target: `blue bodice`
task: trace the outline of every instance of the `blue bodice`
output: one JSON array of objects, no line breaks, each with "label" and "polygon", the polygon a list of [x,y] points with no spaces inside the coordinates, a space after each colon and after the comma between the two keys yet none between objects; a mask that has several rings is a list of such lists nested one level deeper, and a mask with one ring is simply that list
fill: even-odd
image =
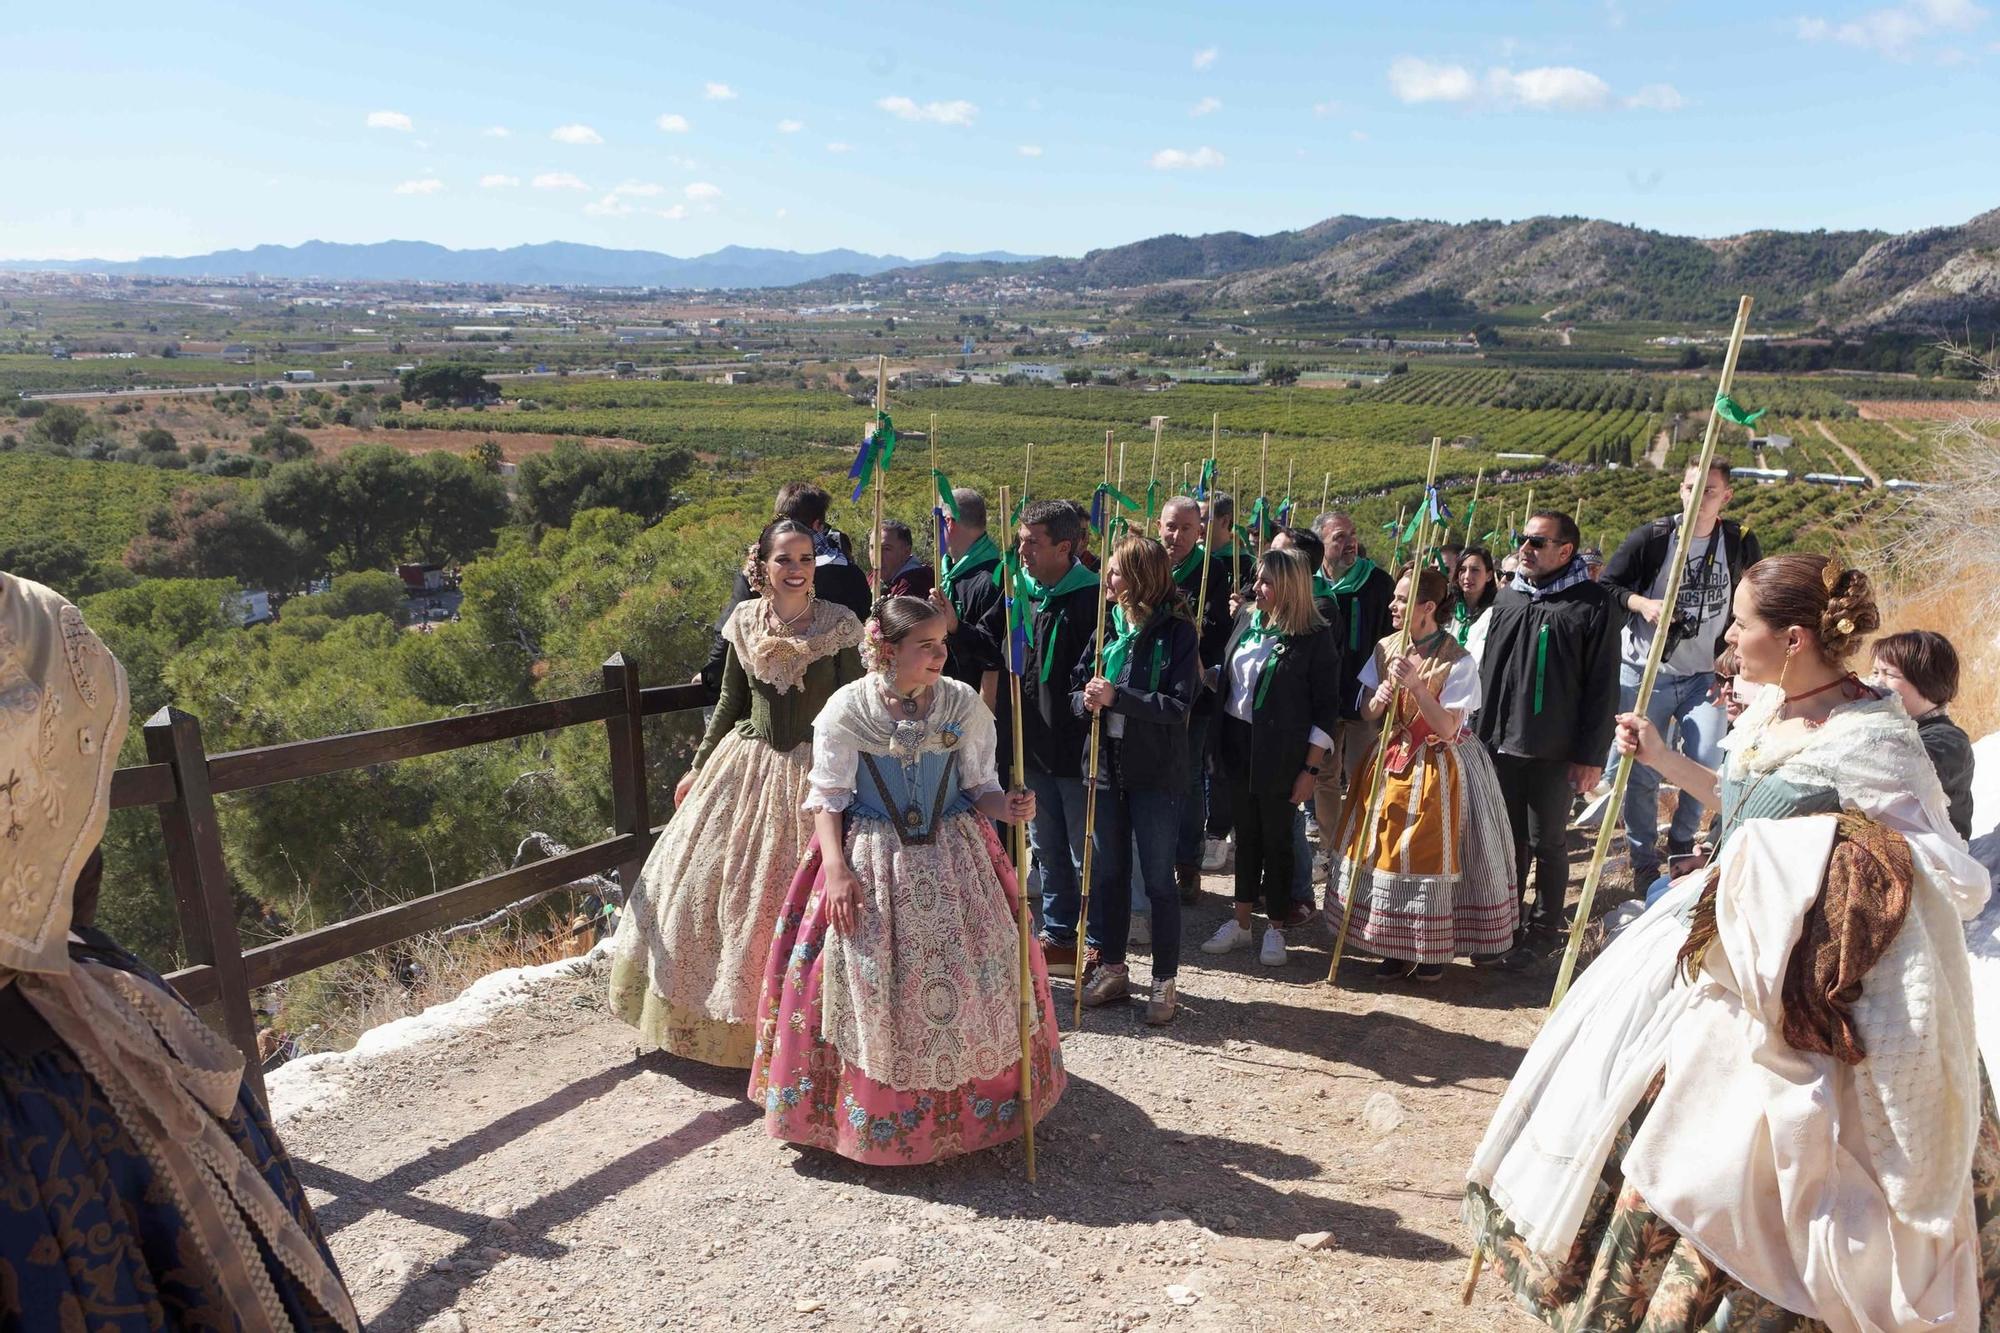
[{"label": "blue bodice", "polygon": [[905,842],[928,843],[945,818],[973,809],[974,799],[960,781],[958,755],[949,751],[925,749],[909,764],[897,755],[862,752],[858,766],[854,799],[849,812],[852,817],[884,820],[896,828]]}]

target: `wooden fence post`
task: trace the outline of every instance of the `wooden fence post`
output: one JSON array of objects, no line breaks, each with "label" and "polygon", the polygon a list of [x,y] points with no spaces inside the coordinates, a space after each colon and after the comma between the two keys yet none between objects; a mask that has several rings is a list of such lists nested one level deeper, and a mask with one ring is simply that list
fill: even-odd
[{"label": "wooden fence post", "polygon": [[174,768],[178,798],[159,807],[170,873],[184,945],[191,963],[214,969],[222,1030],[244,1053],[247,1076],[260,1100],[264,1098],[261,1061],[231,887],[225,865],[198,719],[170,705],[161,709],[142,726],[148,759]]},{"label": "wooden fence post", "polygon": [[622,695],[622,708],[606,719],[612,780],[614,832],[637,836],[639,853],[617,867],[628,902],[636,887],[651,841],[641,689],[638,669],[621,652],[613,654],[602,667],[604,689]]}]

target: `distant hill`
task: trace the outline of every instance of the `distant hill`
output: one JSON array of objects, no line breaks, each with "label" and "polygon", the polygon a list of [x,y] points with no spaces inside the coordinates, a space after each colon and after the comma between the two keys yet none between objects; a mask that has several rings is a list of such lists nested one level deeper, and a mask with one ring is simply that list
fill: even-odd
[{"label": "distant hill", "polygon": [[927,263],[1028,262],[1035,257],[1002,252],[969,254],[946,253],[924,261],[840,249],[811,253],[732,246],[690,259],[642,250],[618,250],[564,241],[495,249],[457,250],[426,242],[404,241],[352,244],[309,241],[296,246],[267,245],[186,257],[149,257],[130,262],[0,260],[0,269],[188,277],[263,277],[352,281],[383,280],[590,286],[696,288],[753,288],[791,286],[835,273],[865,275]]},{"label": "distant hill", "polygon": [[1963,224],[1895,235],[1879,231],[1757,231],[1716,240],[1684,237],[1575,216],[1453,223],[1338,216],[1301,230],[1258,236],[1240,232],[1160,236],[1072,259],[890,271],[875,278],[909,284],[1016,276],[1065,290],[1114,290],[1197,306],[1252,308],[1315,306],[1392,319],[1408,315],[1464,315],[1526,305],[1557,319],[1727,320],[1741,292],[1756,296],[1761,317],[1792,320],[1813,319],[1852,329],[2000,325],[2000,209]]}]

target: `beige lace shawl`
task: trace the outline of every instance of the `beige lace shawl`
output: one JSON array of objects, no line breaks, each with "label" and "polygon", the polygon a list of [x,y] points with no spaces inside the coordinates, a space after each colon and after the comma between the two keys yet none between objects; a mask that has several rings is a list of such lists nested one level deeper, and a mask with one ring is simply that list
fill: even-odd
[{"label": "beige lace shawl", "polygon": [[835,603],[815,600],[805,632],[795,635],[774,631],[767,613],[768,602],[760,596],[739,603],[720,632],[736,653],[747,674],[766,683],[780,693],[802,688],[806,672],[813,662],[859,644],[863,629],[850,610]]},{"label": "beige lace shawl", "polygon": [[224,1129],[242,1083],[243,1057],[169,994],[124,970],[70,958],[68,944],[75,879],[100,840],[108,815],[110,781],[128,724],[129,698],[124,670],[69,602],[44,586],[0,572],[0,847],[0,986],[15,985],[94,1079],[139,1150],[147,1157],[228,1297],[233,1312],[247,1330],[292,1329],[258,1249],[259,1238],[318,1305],[348,1331],[359,1327],[350,1299],[318,1249]]}]

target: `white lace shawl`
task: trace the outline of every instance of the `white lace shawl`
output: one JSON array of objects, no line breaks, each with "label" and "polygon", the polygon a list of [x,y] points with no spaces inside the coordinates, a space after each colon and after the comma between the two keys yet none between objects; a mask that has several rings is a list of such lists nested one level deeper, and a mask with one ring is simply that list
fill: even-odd
[{"label": "white lace shawl", "polygon": [[[853,800],[861,754],[889,755],[896,752],[897,724],[879,695],[879,677],[870,674],[833,692],[815,721],[809,790],[803,809],[842,812]],[[917,751],[957,752],[960,785],[974,798],[999,789],[997,778],[997,736],[993,715],[973,688],[947,677],[938,680],[927,729]]]},{"label": "white lace shawl", "polygon": [[807,668],[815,661],[860,644],[862,633],[860,622],[849,609],[829,601],[815,601],[805,633],[796,636],[777,633],[770,628],[764,597],[753,597],[737,605],[720,632],[733,649],[747,674],[768,684],[781,694],[802,687]]}]

